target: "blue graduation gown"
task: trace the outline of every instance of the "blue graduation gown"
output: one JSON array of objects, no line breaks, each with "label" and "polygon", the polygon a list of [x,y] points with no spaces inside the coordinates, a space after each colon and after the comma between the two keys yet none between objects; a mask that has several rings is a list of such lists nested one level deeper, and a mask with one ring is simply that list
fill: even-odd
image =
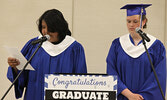
[{"label": "blue graduation gown", "polygon": [[[142,43],[139,45],[142,47],[138,48],[138,46],[133,46],[132,42],[127,42],[129,43],[129,44],[122,45],[121,46],[120,39],[121,38],[118,38],[113,41],[111,46],[106,60],[107,62],[107,73],[111,75],[117,75],[118,77],[117,100],[128,100],[126,97],[121,94],[122,91],[127,88],[134,93],[141,94],[144,98],[144,100],[163,100],[160,91],[156,80],[151,67],[149,60],[145,51],[139,52],[142,50],[138,50],[136,49],[140,49],[144,50],[144,47]],[[151,57],[154,66],[164,94],[165,94],[166,86],[166,53],[165,49],[163,45],[159,40],[155,39],[149,46],[148,51]],[[129,36],[123,36],[129,39],[125,41],[121,41],[124,42],[130,41],[130,38],[127,37]],[[127,45],[127,47],[128,48],[123,47]],[[132,45],[128,47],[128,45]],[[133,50],[130,49],[134,48],[133,49]]]},{"label": "blue graduation gown", "polygon": [[[68,46],[66,46],[66,42],[65,41],[63,45],[67,47],[62,51],[59,49],[63,49],[61,48],[56,50],[60,51],[60,52],[54,55],[55,54],[49,54],[50,52],[46,52],[42,46],[35,55],[30,63],[35,70],[35,71],[30,70],[25,70],[21,75],[15,85],[15,94],[16,98],[18,98],[22,97],[23,91],[26,86],[24,100],[44,100],[44,76],[45,74],[64,73],[87,73],[86,63],[85,58],[84,50],[81,44],[76,41],[74,41]],[[27,42],[21,51],[23,55],[24,55],[26,59],[29,59],[30,57],[36,49],[38,45],[38,44],[33,46],[31,43],[33,40],[37,40],[39,38],[34,38]],[[9,67],[8,70],[7,76],[10,81],[12,82],[14,79],[16,75],[13,72],[11,67]],[[62,45],[59,46],[62,47]],[[44,47],[47,48],[47,47],[48,46]],[[51,48],[47,49],[50,50],[50,49]],[[54,44],[49,44],[52,45]]]}]

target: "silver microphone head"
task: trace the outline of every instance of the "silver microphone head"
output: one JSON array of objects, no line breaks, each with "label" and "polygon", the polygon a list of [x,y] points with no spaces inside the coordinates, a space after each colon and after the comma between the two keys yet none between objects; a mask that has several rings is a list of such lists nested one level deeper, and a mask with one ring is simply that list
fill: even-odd
[{"label": "silver microphone head", "polygon": [[48,35],[43,36],[47,38],[48,41],[50,38],[50,36]]},{"label": "silver microphone head", "polygon": [[140,33],[138,32],[142,29],[138,27],[135,29],[136,33]]}]

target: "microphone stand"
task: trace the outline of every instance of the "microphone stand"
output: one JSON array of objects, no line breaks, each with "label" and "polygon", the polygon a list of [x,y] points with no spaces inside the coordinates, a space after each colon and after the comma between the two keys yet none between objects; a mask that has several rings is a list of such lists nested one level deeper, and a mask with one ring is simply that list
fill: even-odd
[{"label": "microphone stand", "polygon": [[45,41],[41,41],[43,42],[40,42],[37,48],[27,62],[24,66],[23,68],[16,77],[9,88],[8,89],[1,99],[2,100],[3,100],[10,90],[17,80],[22,73],[30,62],[38,50],[42,45],[42,43]]},{"label": "microphone stand", "polygon": [[142,42],[146,51],[147,55],[149,59],[149,61],[150,63],[154,74],[157,82],[158,84],[158,86],[160,90],[161,94],[163,98],[163,100],[165,100],[165,97],[163,92],[159,81],[155,70],[154,67],[154,66],[151,60],[150,56],[148,52],[148,50],[146,46],[146,43],[143,37],[142,38]]}]

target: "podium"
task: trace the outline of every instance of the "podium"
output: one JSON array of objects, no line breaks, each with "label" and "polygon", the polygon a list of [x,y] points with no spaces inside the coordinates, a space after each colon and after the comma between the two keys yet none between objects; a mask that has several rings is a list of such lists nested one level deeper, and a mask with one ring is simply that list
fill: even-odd
[{"label": "podium", "polygon": [[107,75],[93,74],[89,75],[75,74],[46,74],[45,77],[44,94],[45,94],[44,97],[45,100],[116,100],[117,88],[117,76]]}]

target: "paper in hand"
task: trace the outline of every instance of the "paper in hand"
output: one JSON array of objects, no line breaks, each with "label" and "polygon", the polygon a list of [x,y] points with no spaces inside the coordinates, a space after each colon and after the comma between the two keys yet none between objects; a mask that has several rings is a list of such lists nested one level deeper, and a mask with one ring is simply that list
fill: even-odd
[{"label": "paper in hand", "polygon": [[[20,51],[16,48],[12,47],[5,46],[6,49],[10,55],[10,56],[15,58],[19,60],[20,62],[21,63],[17,66],[16,66],[18,70],[22,70],[25,65],[27,62],[27,61]],[[34,70],[34,68],[29,64],[28,64],[25,70]]]}]

